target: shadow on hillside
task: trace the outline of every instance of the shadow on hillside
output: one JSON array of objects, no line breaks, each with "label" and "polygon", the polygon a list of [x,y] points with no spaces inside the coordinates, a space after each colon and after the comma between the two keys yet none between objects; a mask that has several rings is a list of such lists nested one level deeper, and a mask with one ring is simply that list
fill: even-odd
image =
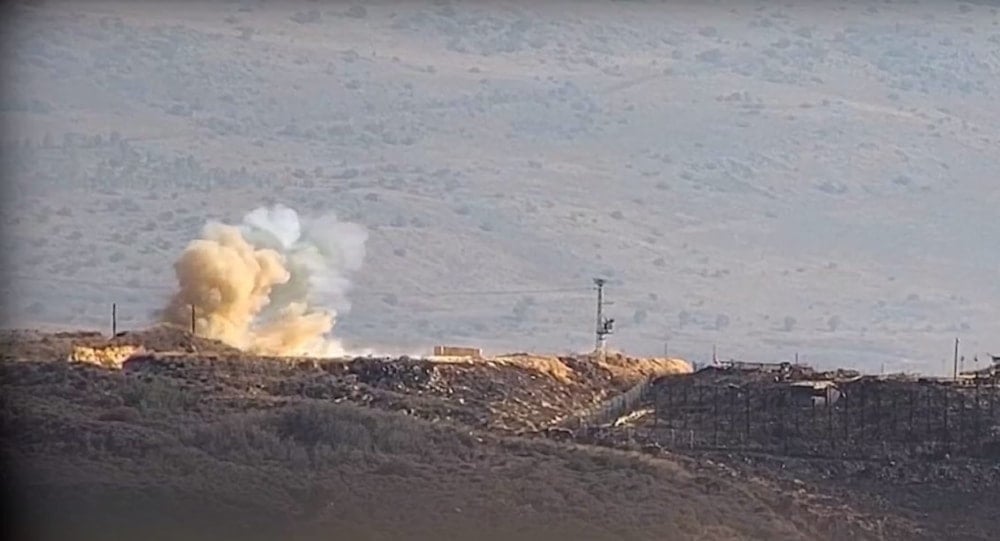
[{"label": "shadow on hillside", "polygon": [[3,417],[8,499],[14,504],[10,539],[118,538],[177,539],[616,539],[720,539],[824,537],[831,534],[781,516],[791,508],[760,485],[735,487],[723,479],[708,482],[674,463],[613,450],[494,435],[447,422],[434,423],[401,414],[294,396],[227,405],[227,395],[182,386],[166,378],[138,379],[122,372],[66,363],[3,362]]}]

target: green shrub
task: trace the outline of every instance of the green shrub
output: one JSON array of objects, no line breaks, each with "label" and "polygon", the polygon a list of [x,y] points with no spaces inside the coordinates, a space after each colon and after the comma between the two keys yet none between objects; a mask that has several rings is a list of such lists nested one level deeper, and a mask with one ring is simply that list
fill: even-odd
[{"label": "green shrub", "polygon": [[166,412],[173,413],[190,409],[197,403],[198,399],[190,390],[184,389],[162,378],[147,380],[135,378],[126,378],[122,380],[120,392],[124,405],[138,409],[141,413]]},{"label": "green shrub", "polygon": [[346,449],[368,452],[376,451],[388,453],[419,453],[427,447],[426,432],[413,425],[413,419],[362,409],[347,405],[323,403],[308,403],[290,408],[282,412],[275,420],[277,431],[281,437],[291,439],[310,447],[324,444],[335,450]]}]

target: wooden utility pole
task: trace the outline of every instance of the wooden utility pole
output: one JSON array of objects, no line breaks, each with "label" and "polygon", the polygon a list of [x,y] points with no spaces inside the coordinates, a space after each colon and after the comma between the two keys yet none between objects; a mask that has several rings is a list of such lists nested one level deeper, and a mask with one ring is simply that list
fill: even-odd
[{"label": "wooden utility pole", "polygon": [[189,307],[191,308],[190,329],[192,335],[196,335],[196,309],[193,304]]},{"label": "wooden utility pole", "polygon": [[116,303],[112,303],[112,333],[111,335],[113,339],[117,334],[117,307]]}]

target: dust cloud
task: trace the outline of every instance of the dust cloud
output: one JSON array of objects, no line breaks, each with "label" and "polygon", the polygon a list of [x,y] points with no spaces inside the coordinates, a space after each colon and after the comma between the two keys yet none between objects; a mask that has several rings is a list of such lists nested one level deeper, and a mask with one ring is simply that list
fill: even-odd
[{"label": "dust cloud", "polygon": [[217,339],[239,349],[262,355],[334,357],[347,354],[341,342],[330,335],[337,317],[351,308],[347,296],[351,288],[350,275],[361,268],[365,255],[366,230],[361,225],[340,221],[333,213],[304,221],[292,208],[278,205],[256,209],[246,215],[239,226],[209,221],[199,238],[189,244],[174,265],[178,289],[160,316],[165,322],[190,327],[193,307],[195,331],[201,336]]}]

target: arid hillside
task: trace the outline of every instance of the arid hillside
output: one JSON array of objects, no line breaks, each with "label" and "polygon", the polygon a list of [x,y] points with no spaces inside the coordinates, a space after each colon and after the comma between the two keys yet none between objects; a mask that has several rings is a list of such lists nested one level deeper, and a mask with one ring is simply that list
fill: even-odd
[{"label": "arid hillside", "polygon": [[67,325],[103,329],[116,302],[122,326],[148,326],[176,286],[173,263],[211,218],[232,224],[263,204],[283,203],[305,217],[334,215],[367,229],[366,256],[335,334],[351,346],[419,350],[433,343],[472,342],[488,350],[577,348],[591,342],[592,277],[608,278],[617,341],[646,356],[669,350],[690,359],[720,349],[754,358],[802,353],[817,363],[943,372],[947,345],[959,334],[968,356],[993,348],[1000,295],[996,176],[1000,138],[1000,9],[995,1],[817,2],[507,1],[163,2],[49,0],[9,3],[5,15],[4,93],[0,98],[0,163],[5,171],[0,245],[7,257],[4,326]]},{"label": "arid hillside", "polygon": [[[841,502],[806,506],[804,495],[784,493],[765,479],[736,478],[710,464],[667,454],[655,456],[545,438],[545,427],[574,410],[627,387],[607,366],[581,357],[559,378],[533,362],[431,363],[417,360],[355,359],[346,361],[249,358],[178,333],[151,335],[145,353],[137,353],[120,368],[66,361],[74,343],[101,344],[97,335],[6,334],[3,339],[2,385],[5,464],[11,475],[8,501],[17,502],[14,539],[105,538],[110,531],[124,537],[183,539],[865,539],[885,538],[883,519],[850,512]],[[152,336],[179,352],[157,354]],[[142,341],[141,333],[117,338],[118,343]]]},{"label": "arid hillside", "polygon": [[656,380],[644,403],[639,404],[615,426],[598,426],[577,433],[576,441],[625,449],[640,449],[651,454],[685,455],[695,464],[716,463],[728,468],[734,477],[770,479],[784,491],[830,502],[850,502],[853,509],[873,516],[892,517],[886,524],[903,526],[907,536],[925,539],[993,540],[1000,524],[1000,365],[977,376],[954,381],[905,375],[865,376],[852,371],[816,372],[805,366],[764,365],[760,367],[709,367],[692,374]]}]

